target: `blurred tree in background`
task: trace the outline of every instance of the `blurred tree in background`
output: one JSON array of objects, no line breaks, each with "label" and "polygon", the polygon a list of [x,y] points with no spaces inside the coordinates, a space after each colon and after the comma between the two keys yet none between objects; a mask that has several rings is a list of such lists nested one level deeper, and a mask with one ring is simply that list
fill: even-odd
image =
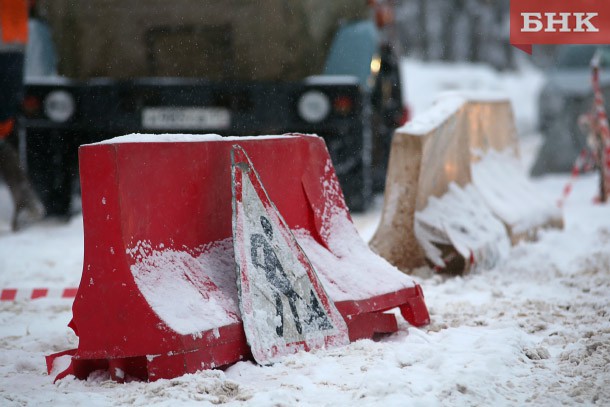
[{"label": "blurred tree in background", "polygon": [[[396,17],[398,21],[398,34],[406,55],[428,60],[481,62],[489,64],[499,70],[516,69],[515,57],[522,52],[509,45],[510,23],[509,14],[510,0],[396,0]],[[553,47],[537,47],[533,61],[536,65],[547,66],[553,53]]]}]

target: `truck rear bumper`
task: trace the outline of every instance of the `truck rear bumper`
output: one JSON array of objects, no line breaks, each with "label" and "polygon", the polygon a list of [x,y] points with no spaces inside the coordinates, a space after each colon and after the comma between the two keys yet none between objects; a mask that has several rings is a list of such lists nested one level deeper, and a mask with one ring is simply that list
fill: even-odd
[{"label": "truck rear bumper", "polygon": [[[174,133],[197,134],[213,133],[228,136],[244,136],[278,134],[294,132],[319,134],[325,140],[349,205],[354,210],[365,209],[370,183],[368,173],[371,156],[368,99],[356,81],[305,81],[289,83],[264,83],[212,82],[194,79],[154,78],[126,81],[99,79],[83,82],[67,80],[26,84],[26,95],[24,113],[28,147],[28,163],[32,177],[39,188],[66,190],[66,181],[51,181],[37,172],[49,172],[49,163],[54,161],[53,170],[63,173],[54,178],[63,179],[76,172],[76,153],[78,146],[130,133]],[[309,93],[326,99],[328,110],[324,115],[313,106],[316,117],[304,115],[299,105]]]}]

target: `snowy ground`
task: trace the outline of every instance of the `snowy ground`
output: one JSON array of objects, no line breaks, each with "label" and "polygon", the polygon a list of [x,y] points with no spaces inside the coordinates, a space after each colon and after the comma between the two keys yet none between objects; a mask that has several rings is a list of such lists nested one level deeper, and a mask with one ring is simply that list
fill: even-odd
[{"label": "snowy ground", "polygon": [[[41,299],[32,301],[0,302],[0,405],[109,405],[113,404],[162,405],[218,404],[263,406],[278,405],[517,405],[610,405],[610,207],[592,204],[598,180],[592,174],[579,178],[565,207],[565,230],[545,232],[537,243],[523,243],[513,248],[510,257],[495,269],[462,277],[443,277],[423,268],[415,274],[424,290],[432,321],[431,325],[417,330],[400,319],[400,331],[377,342],[362,340],[340,349],[296,354],[273,366],[261,367],[249,362],[240,362],[224,371],[206,371],[160,382],[117,384],[103,374],[95,374],[84,382],[69,377],[56,383],[45,372],[44,355],[77,346],[77,339],[66,326],[71,316],[69,300]],[[80,279],[83,249],[82,217],[74,217],[69,224],[45,223],[16,234],[8,233],[9,201],[8,191],[0,185],[0,287],[75,287]],[[483,67],[454,67],[426,65],[412,61],[406,65],[416,94],[410,96],[416,112],[431,101],[427,93],[451,87],[451,78],[462,76],[472,87],[496,85],[513,90],[520,129],[532,129],[533,85],[541,80],[537,72],[499,76]],[[356,224],[365,240],[371,236],[379,219],[380,200],[372,211],[355,217]],[[535,181],[541,192],[559,198],[568,176],[554,176]],[[521,138],[526,167],[539,142],[535,136]],[[414,80],[422,74],[426,80]]]}]

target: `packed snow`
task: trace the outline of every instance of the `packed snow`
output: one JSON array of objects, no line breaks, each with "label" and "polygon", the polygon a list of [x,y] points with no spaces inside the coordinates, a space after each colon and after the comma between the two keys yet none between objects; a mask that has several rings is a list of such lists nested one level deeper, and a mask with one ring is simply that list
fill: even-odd
[{"label": "packed snow", "polygon": [[414,229],[418,242],[424,250],[428,259],[437,266],[443,268],[447,266],[442,256],[442,251],[434,244],[452,245],[465,260],[469,261],[472,255],[476,267],[487,269],[493,267],[497,262],[508,254],[510,243],[508,234],[504,225],[491,211],[485,204],[480,192],[471,183],[463,188],[452,182],[449,186],[449,191],[440,198],[430,197],[428,204],[424,210],[416,212]]},{"label": "packed snow", "polygon": [[430,108],[414,116],[412,120],[408,122],[402,127],[398,129],[398,131],[407,133],[418,136],[425,136],[433,130],[438,127],[461,108],[462,108],[466,100],[462,95],[454,94],[449,95],[443,94],[448,96],[435,100],[434,109]]},{"label": "packed snow", "polygon": [[170,328],[183,335],[194,334],[238,322],[240,321],[237,296],[236,279],[227,278],[234,269],[234,259],[232,255],[232,240],[226,239],[203,247],[199,256],[195,257],[187,252],[167,248],[153,251],[131,266],[131,272],[138,288],[153,310]]},{"label": "packed snow", "polygon": [[137,143],[154,142],[172,143],[170,142],[205,142],[225,140],[237,140],[241,141],[254,139],[258,140],[263,139],[274,139],[292,137],[288,135],[267,135],[244,137],[225,137],[215,134],[151,134],[134,133],[127,135],[119,136],[96,143],[97,144]]},{"label": "packed snow", "polygon": [[[565,229],[544,231],[537,242],[522,243],[510,249],[507,258],[490,270],[476,270],[466,276],[443,276],[426,267],[413,272],[423,288],[432,323],[420,329],[408,325],[397,312],[399,332],[376,340],[361,340],[336,349],[300,352],[270,366],[259,366],[250,361],[242,361],[224,370],[210,370],[152,383],[132,382],[121,384],[111,381],[107,372],[96,372],[83,382],[70,376],[53,384],[53,377],[67,361],[62,357],[51,376],[46,374],[44,355],[76,347],[78,339],[66,325],[71,317],[71,300],[53,298],[0,302],[0,404],[8,406],[35,405],[113,405],[118,404],[171,406],[220,404],[258,406],[283,405],[422,405],[610,405],[610,205],[595,204],[598,182],[596,174],[585,174],[575,180],[572,193],[563,205]],[[71,287],[79,285],[83,258],[82,216],[74,216],[67,225],[49,221],[14,234],[9,231],[10,199],[6,187],[0,185],[0,288]],[[410,100],[416,113],[425,109],[427,95],[456,86],[479,88],[514,88],[516,115],[520,129],[533,129],[535,85],[540,82],[540,72],[527,69],[516,74],[497,74],[480,67],[458,66],[407,61],[407,84],[424,93]],[[363,239],[370,239],[380,218],[381,196],[370,211],[353,217]],[[538,191],[560,198],[569,174],[532,180]],[[521,132],[521,148],[524,165],[529,165],[539,143],[538,137]]]},{"label": "packed snow", "polygon": [[515,235],[524,234],[541,226],[550,223],[556,219],[561,219],[561,212],[557,205],[557,197],[550,196],[539,190],[524,175],[523,169],[518,160],[510,151],[499,151],[492,150],[481,154],[481,160],[472,164],[471,169],[473,184],[482,194],[487,205],[492,209],[493,213],[507,225]]}]

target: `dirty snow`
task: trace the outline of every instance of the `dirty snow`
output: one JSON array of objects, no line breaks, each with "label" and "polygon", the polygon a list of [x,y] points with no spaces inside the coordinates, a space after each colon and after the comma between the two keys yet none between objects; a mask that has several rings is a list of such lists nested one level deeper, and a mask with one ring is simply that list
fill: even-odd
[{"label": "dirty snow", "polygon": [[[44,355],[77,346],[77,339],[66,326],[71,317],[69,300],[49,299],[0,303],[0,404],[4,406],[39,405],[111,405],[160,406],[225,404],[234,406],[307,405],[383,405],[388,406],[423,405],[610,405],[610,206],[593,204],[598,181],[595,175],[583,175],[577,181],[564,207],[565,229],[543,232],[536,243],[522,243],[511,249],[508,258],[490,271],[476,271],[465,277],[442,277],[425,268],[417,271],[432,318],[432,325],[416,330],[400,319],[399,331],[377,342],[361,340],[342,348],[294,354],[271,366],[262,367],[243,361],[225,370],[206,371],[153,383],[114,383],[106,373],[93,373],[86,382],[68,377],[56,383],[45,372]],[[5,287],[65,287],[79,284],[83,254],[82,219],[79,215],[66,224],[47,222],[15,234],[9,233],[10,204],[7,189],[0,185],[0,286]],[[443,87],[442,78],[459,82],[460,75],[446,66],[434,66],[427,72],[423,63],[412,63],[410,72],[423,72],[421,77],[407,77],[407,83],[436,90]],[[529,85],[539,80],[526,74],[522,83],[509,76],[480,74],[479,82],[499,81],[523,90],[522,103],[516,110],[518,118],[531,118],[530,111],[521,117],[518,112],[531,105]],[[356,226],[366,239],[371,236],[379,219],[380,201],[370,212],[355,217]],[[568,175],[533,180],[537,189],[559,198]],[[522,151],[535,151],[536,137],[522,137]],[[532,128],[530,121],[524,119],[522,128]],[[479,73],[469,75],[474,81]],[[523,159],[531,163],[531,155]]]}]

